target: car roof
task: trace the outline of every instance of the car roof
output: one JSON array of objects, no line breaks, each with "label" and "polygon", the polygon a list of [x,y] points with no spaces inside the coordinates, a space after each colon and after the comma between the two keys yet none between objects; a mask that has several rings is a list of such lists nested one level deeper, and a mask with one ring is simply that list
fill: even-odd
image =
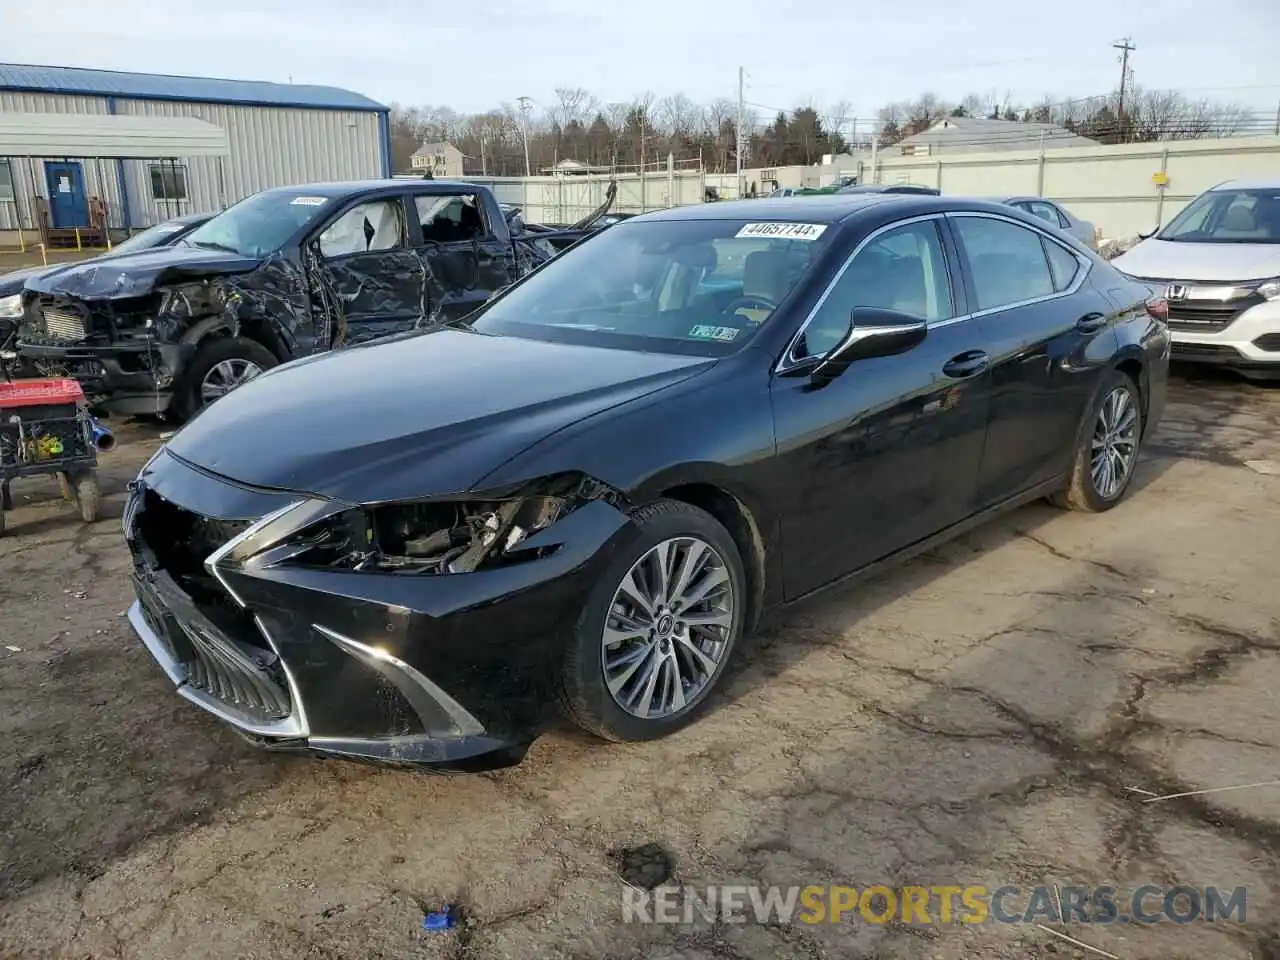
[{"label": "car roof", "polygon": [[770,221],[793,220],[800,222],[834,223],[873,205],[917,198],[902,194],[877,194],[855,195],[824,194],[820,195],[773,197],[757,199],[722,201],[712,204],[700,204],[675,207],[630,218],[632,222],[662,220],[717,220]]},{"label": "car roof", "polygon": [[1280,178],[1243,178],[1229,180],[1211,187],[1211,191],[1246,189],[1280,189]]},{"label": "car roof", "polygon": [[842,193],[847,195],[867,193],[912,193],[924,195],[930,195],[938,192],[935,188],[917,184],[855,184],[840,188]]},{"label": "car roof", "polygon": [[476,193],[480,187],[475,184],[458,181],[434,179],[413,179],[402,178],[310,183],[273,188],[261,192],[297,195],[308,195],[336,199],[365,194],[415,192],[448,194],[460,192]]},{"label": "car roof", "polygon": [[950,212],[974,212],[999,215],[1012,220],[1021,220],[1030,227],[1043,230],[1044,222],[1022,210],[980,197],[941,196],[930,193],[829,193],[818,197],[778,197],[765,200],[738,200],[722,201],[717,204],[697,204],[656,211],[629,220],[613,229],[630,229],[630,224],[675,220],[733,220],[757,223],[782,222],[835,224],[864,218],[882,220],[885,213],[900,219]]},{"label": "car roof", "polygon": [[852,195],[832,194],[826,195],[732,201],[674,207],[629,219],[626,223],[685,220],[765,222],[786,221],[833,224],[870,212],[881,213],[891,209],[903,218],[934,213],[971,211],[995,213],[1041,227],[1041,221],[1018,209],[993,202],[986,198],[903,193],[869,193]]}]

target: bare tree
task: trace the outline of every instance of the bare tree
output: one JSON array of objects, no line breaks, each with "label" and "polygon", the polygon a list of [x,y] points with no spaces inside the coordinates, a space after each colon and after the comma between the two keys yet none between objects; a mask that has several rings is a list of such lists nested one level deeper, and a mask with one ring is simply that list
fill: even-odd
[{"label": "bare tree", "polygon": [[852,123],[854,119],[852,113],[852,104],[846,100],[841,100],[831,104],[820,114],[823,125],[829,133],[838,134],[842,137],[853,135]]},{"label": "bare tree", "polygon": [[677,93],[662,99],[657,106],[656,119],[664,133],[679,138],[688,138],[692,132],[697,109],[694,103],[682,93]]},{"label": "bare tree", "polygon": [[588,91],[582,88],[572,88],[558,87],[554,90],[558,103],[554,109],[555,121],[563,129],[567,128],[572,122],[581,122],[585,112],[589,111],[594,101]]}]

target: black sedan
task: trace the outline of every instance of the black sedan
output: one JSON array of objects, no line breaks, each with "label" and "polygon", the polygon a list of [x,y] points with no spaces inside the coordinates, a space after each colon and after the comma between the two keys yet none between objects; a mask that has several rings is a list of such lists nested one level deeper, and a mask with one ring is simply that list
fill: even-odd
[{"label": "black sedan", "polygon": [[1086,513],[1109,510],[1126,494],[1140,447],[1163,409],[1169,348],[1165,303],[1062,234],[1020,211],[974,200],[885,194],[718,203],[637,217],[603,231],[511,286],[465,320],[297,361],[272,370],[203,411],[146,465],[131,489],[124,522],[134,561],[133,627],[183,695],[264,746],[464,771],[517,762],[557,705],[587,730],[614,741],[653,739],[682,727],[703,710],[742,637],[769,616],[822,588],[919,551],[999,512],[1044,496]]}]

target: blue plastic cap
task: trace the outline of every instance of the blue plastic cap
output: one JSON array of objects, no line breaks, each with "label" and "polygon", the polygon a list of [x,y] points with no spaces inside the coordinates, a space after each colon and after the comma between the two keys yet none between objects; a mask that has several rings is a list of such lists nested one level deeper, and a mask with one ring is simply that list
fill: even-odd
[{"label": "blue plastic cap", "polygon": [[422,922],[422,926],[424,930],[433,931],[447,930],[454,925],[454,920],[451,909],[445,911],[428,913],[424,918]]}]

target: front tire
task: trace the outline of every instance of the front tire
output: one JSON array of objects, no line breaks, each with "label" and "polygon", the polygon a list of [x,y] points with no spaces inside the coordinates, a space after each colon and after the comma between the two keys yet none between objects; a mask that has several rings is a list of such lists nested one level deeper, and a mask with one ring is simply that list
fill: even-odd
[{"label": "front tire", "polygon": [[1060,507],[1084,512],[1097,513],[1109,510],[1122,500],[1132,480],[1140,449],[1144,426],[1141,395],[1137,384],[1125,373],[1114,369],[1104,379],[1098,394],[1082,427],[1073,458],[1068,487],[1050,499]]},{"label": "front tire", "polygon": [[640,741],[662,738],[689,724],[705,710],[744,627],[747,599],[744,568],[739,550],[726,529],[707,512],[679,501],[661,500],[637,510],[632,517],[641,534],[631,548],[615,557],[597,582],[576,625],[563,666],[563,704],[570,719],[589,732],[609,741]]},{"label": "front tire", "polygon": [[232,390],[278,364],[277,358],[263,345],[244,337],[218,337],[203,341],[182,376],[171,407],[177,416],[184,421],[196,415],[201,409]]}]

